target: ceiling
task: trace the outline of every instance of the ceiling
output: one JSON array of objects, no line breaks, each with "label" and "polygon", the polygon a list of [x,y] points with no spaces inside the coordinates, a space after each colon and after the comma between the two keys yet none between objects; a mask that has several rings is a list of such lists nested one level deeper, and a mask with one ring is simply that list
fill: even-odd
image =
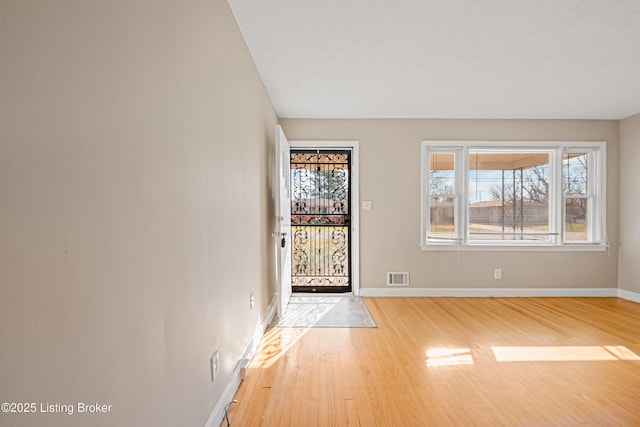
[{"label": "ceiling", "polygon": [[640,112],[640,0],[252,0],[228,0],[278,115],[284,118],[474,118],[621,119]]}]

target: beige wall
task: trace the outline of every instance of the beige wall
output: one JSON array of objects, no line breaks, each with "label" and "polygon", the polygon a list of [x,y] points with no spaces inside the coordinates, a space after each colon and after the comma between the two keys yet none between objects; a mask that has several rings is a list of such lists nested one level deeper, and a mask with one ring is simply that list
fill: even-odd
[{"label": "beige wall", "polygon": [[[270,233],[273,211],[268,180],[276,115],[225,0],[141,1],[115,0],[104,2],[65,0],[57,1],[0,1],[0,343],[0,402],[101,403],[113,405],[108,415],[0,415],[0,425],[129,426],[204,426],[274,294]],[[221,375],[215,383],[210,382],[209,358],[217,348],[221,356]],[[254,311],[249,309],[249,292],[255,292],[258,304]]]},{"label": "beige wall", "polygon": [[[361,211],[360,245],[361,259],[361,288],[386,288],[386,271],[409,271],[412,288],[617,288],[617,275],[618,121],[436,120],[419,119],[341,120],[280,119],[289,140],[360,140],[360,196],[362,200],[373,200],[373,211]],[[421,251],[420,246],[420,146],[423,139],[552,140],[608,141],[608,188],[607,199],[608,230],[611,247],[610,257],[607,252],[461,252]],[[497,267],[503,268],[503,280],[493,280],[493,269]]]},{"label": "beige wall", "polygon": [[640,160],[640,114],[621,120],[620,125],[620,151],[619,155],[620,207],[619,221],[620,225],[619,260],[619,288],[638,293],[640,289],[640,265],[638,261],[640,257],[640,198],[636,184],[640,181],[640,168],[637,164]]}]

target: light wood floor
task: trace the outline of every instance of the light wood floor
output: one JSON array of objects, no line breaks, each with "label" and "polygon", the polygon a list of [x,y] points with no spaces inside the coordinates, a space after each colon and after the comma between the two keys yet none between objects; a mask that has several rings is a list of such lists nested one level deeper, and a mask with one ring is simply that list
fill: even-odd
[{"label": "light wood floor", "polygon": [[640,426],[640,332],[640,304],[614,298],[366,298],[365,302],[377,324],[378,329],[311,329],[277,328],[268,331],[236,395],[237,402],[229,410],[231,426],[528,426]]}]

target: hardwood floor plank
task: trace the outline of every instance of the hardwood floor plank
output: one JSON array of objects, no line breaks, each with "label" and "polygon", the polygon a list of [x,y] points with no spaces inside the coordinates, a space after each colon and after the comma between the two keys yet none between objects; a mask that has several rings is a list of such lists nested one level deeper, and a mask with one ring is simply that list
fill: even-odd
[{"label": "hardwood floor plank", "polygon": [[277,328],[268,331],[236,395],[238,403],[230,408],[229,416],[233,426],[546,426],[552,425],[640,426],[640,304],[613,298],[365,298],[365,302],[379,328],[323,328],[313,329]]}]

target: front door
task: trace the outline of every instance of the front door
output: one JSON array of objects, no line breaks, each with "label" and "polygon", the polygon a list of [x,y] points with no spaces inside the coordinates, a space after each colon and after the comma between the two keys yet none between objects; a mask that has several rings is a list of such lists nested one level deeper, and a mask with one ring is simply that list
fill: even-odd
[{"label": "front door", "polygon": [[276,245],[277,274],[279,293],[277,309],[278,317],[282,318],[292,292],[291,283],[291,232],[290,169],[290,145],[281,127],[276,124],[275,145],[275,177],[274,184],[275,196],[276,230],[274,234],[277,238]]},{"label": "front door", "polygon": [[351,217],[350,195],[351,179],[351,150],[291,150],[290,164],[291,174],[291,225],[292,241],[291,255],[292,291],[297,292],[352,292],[351,241],[350,225]]}]

